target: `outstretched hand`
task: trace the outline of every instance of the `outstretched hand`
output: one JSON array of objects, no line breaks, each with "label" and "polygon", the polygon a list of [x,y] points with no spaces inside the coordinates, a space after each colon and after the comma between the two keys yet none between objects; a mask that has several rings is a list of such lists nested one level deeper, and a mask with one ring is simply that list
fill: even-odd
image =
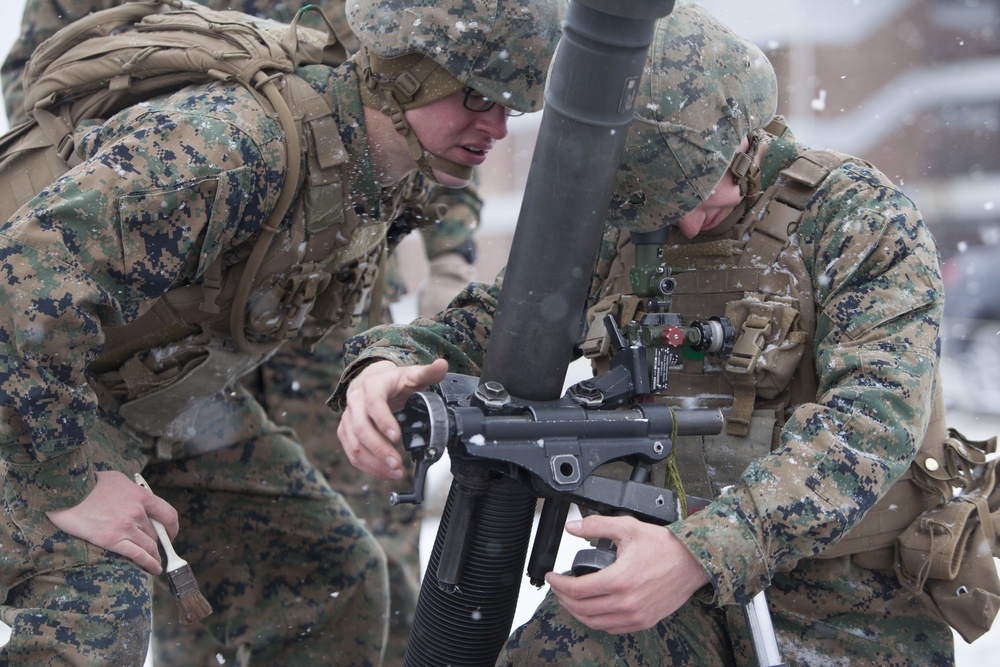
[{"label": "outstretched hand", "polygon": [[338,437],[351,463],[358,469],[381,479],[401,479],[404,474],[401,456],[394,444],[400,440],[401,430],[393,413],[402,408],[410,395],[442,381],[448,370],[447,362],[439,359],[429,365],[400,367],[388,361],[379,361],[366,366],[351,382],[346,392],[345,407],[338,429]]},{"label": "outstretched hand", "polygon": [[617,546],[617,556],[614,563],[600,571],[577,577],[550,572],[545,578],[561,605],[582,623],[593,629],[618,634],[648,629],[680,608],[692,594],[710,580],[700,564],[674,535],[664,527],[643,522],[631,517],[612,517],[593,515],[578,521],[566,522],[566,532],[585,539],[610,538]]},{"label": "outstretched hand", "polygon": [[71,535],[128,558],[150,573],[157,575],[163,571],[160,559],[158,540],[150,518],[158,520],[163,524],[172,539],[178,533],[178,516],[176,510],[164,500],[138,485],[130,478],[118,471],[102,471],[95,474],[97,480],[95,488],[83,501],[74,507],[47,512],[47,517],[59,529]]}]

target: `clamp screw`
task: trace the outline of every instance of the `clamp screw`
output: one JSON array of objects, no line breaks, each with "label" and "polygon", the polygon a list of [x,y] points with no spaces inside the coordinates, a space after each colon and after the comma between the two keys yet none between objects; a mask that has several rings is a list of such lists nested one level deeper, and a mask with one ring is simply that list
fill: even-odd
[{"label": "clamp screw", "polygon": [[494,381],[487,381],[477,387],[475,394],[477,398],[489,407],[499,407],[508,403],[511,399],[509,394],[500,382]]},{"label": "clamp screw", "polygon": [[570,387],[568,394],[574,400],[578,403],[587,407],[598,407],[604,401],[604,394],[593,380],[586,379],[581,381]]}]

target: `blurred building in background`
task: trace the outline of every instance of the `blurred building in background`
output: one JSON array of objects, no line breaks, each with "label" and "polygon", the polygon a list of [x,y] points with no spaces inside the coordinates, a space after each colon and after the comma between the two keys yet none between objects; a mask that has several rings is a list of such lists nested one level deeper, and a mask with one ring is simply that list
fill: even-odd
[{"label": "blurred building in background", "polygon": [[[786,3],[792,15],[779,33],[760,43],[775,65],[782,95],[780,107],[799,136],[809,143],[835,148],[871,160],[896,181],[917,201],[946,258],[968,245],[1000,241],[1000,88],[1000,3],[995,0],[840,0],[816,6],[812,3]],[[720,7],[728,3],[706,2]]]}]

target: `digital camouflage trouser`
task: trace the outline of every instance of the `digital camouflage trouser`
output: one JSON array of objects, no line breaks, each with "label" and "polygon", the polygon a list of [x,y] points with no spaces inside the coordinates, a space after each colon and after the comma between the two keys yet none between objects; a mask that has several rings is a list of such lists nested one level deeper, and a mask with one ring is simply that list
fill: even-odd
[{"label": "digital camouflage trouser", "polygon": [[[173,664],[194,665],[234,664],[238,658],[266,666],[377,665],[384,646],[388,600],[385,563],[383,551],[342,499],[329,486],[286,431],[264,420],[248,401],[236,401],[248,411],[240,424],[257,423],[258,432],[233,446],[200,456],[146,465],[137,442],[99,421],[93,441],[110,443],[101,450],[100,468],[132,473],[141,470],[154,491],[180,512],[180,532],[173,545],[190,564],[214,612],[199,625],[178,625],[176,604],[156,607],[157,643]],[[0,582],[7,597],[0,618],[14,628],[11,641],[0,657],[0,664],[51,665],[60,658],[73,665],[142,665],[146,655],[150,623],[152,578],[134,564],[55,530],[43,515],[26,510],[15,498],[6,498],[0,554]],[[165,577],[157,577],[158,596],[170,600]],[[214,654],[204,650],[210,640]]]},{"label": "digital camouflage trouser", "polygon": [[404,479],[388,481],[372,477],[352,467],[336,436],[340,416],[324,404],[333,391],[343,369],[343,338],[354,333],[334,330],[311,353],[299,347],[285,346],[261,368],[259,394],[273,419],[293,428],[310,458],[327,478],[332,488],[341,494],[369,531],[375,536],[386,555],[390,588],[390,606],[389,635],[384,663],[386,667],[401,667],[406,646],[411,630],[419,590],[420,568],[419,546],[422,512],[420,506],[409,504],[393,506],[389,503],[390,492],[412,489],[412,469],[408,456],[402,457],[408,473]]},{"label": "digital camouflage trouser", "polygon": [[[803,561],[793,572],[777,574],[766,593],[783,660],[791,667],[856,667],[953,666],[953,636],[949,627],[927,615],[922,603],[902,592],[892,571],[864,570],[847,558]],[[527,624],[514,631],[496,665],[501,666],[535,667],[561,665],[580,667],[662,667],[666,665],[742,667],[756,665],[742,612],[738,605],[722,609],[692,600],[674,614],[647,631],[618,636],[590,630],[567,613],[549,593]]]},{"label": "digital camouflage trouser", "polygon": [[[345,332],[333,330],[311,353],[298,346],[286,345],[245,381],[272,419],[285,426],[292,427],[310,459],[326,477],[332,489],[342,496],[385,552],[388,566],[390,601],[389,631],[384,660],[385,667],[401,667],[411,628],[419,587],[419,542],[421,512],[415,505],[391,506],[388,501],[390,492],[412,486],[412,478],[396,481],[383,481],[360,472],[350,464],[336,437],[338,416],[324,404],[339,377],[343,366],[342,342]],[[221,648],[214,637],[199,626],[158,625],[153,639],[155,667],[183,667],[187,665],[212,664]],[[171,618],[176,615],[176,604],[170,592],[166,590],[155,595],[155,613]]]}]

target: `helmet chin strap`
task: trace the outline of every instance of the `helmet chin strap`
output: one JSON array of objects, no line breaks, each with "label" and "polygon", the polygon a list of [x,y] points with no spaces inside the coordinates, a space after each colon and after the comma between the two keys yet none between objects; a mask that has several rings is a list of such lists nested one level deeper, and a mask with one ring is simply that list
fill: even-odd
[{"label": "helmet chin strap", "polygon": [[[473,167],[455,162],[434,154],[424,148],[414,130],[405,117],[406,108],[415,106],[422,87],[428,79],[444,69],[426,55],[394,77],[381,75],[374,71],[373,64],[381,60],[364,47],[358,62],[364,84],[361,88],[363,103],[388,115],[393,122],[394,128],[407,142],[410,154],[423,174],[434,182],[438,182],[434,169],[463,180],[472,179]],[[456,91],[460,85],[455,79]],[[423,104],[433,101],[424,99]]]},{"label": "helmet chin strap", "polygon": [[[464,181],[470,181],[473,176],[473,167],[452,161],[437,155],[426,152],[424,157],[428,166]],[[418,161],[418,165],[425,174],[427,173]]]},{"label": "helmet chin strap", "polygon": [[395,129],[406,139],[411,155],[417,164],[419,169],[425,176],[433,181],[438,183],[438,179],[433,172],[433,168],[463,180],[471,180],[473,172],[473,167],[455,162],[431,153],[424,149],[412,128],[400,113],[401,122],[393,117]]},{"label": "helmet chin strap", "polygon": [[761,192],[761,170],[756,161],[757,152],[766,139],[767,134],[762,128],[752,132],[749,136],[749,146],[746,153],[737,152],[732,159],[729,169],[734,181],[739,187],[740,193],[743,199],[725,219],[712,230],[701,232],[702,235],[710,237],[725,234],[738,222],[752,205],[755,197]]}]

